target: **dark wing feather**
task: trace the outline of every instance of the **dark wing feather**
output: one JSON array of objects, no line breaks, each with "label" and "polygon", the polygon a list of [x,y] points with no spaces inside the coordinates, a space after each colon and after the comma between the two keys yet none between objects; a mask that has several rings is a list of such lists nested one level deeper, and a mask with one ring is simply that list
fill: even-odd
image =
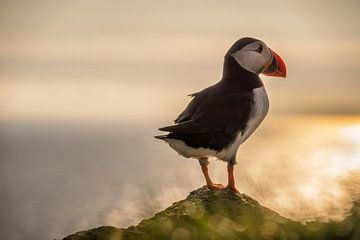
[{"label": "dark wing feather", "polygon": [[191,119],[190,120],[178,123],[178,124],[173,125],[160,128],[158,129],[162,131],[187,134],[201,133],[212,132],[218,132],[222,130],[223,129],[219,127],[214,125],[205,124],[195,120]]},{"label": "dark wing feather", "polygon": [[193,94],[193,98],[187,107],[178,117],[174,122],[178,124],[161,128],[159,130],[173,133],[172,136],[179,134],[183,136],[190,134],[193,138],[195,134],[220,133],[227,134],[233,133],[244,128],[248,120],[252,102],[252,94],[251,92],[221,84],[221,81],[220,83],[205,89],[200,92]]},{"label": "dark wing feather", "polygon": [[200,92],[199,92],[187,95],[193,98],[192,99],[188,105],[182,113],[178,116],[174,122],[177,123],[185,122],[186,121],[193,120],[196,116],[194,115],[201,104],[203,102],[206,100],[206,95],[209,95],[206,93],[210,92],[213,87],[213,86],[210,87],[205,89]]}]

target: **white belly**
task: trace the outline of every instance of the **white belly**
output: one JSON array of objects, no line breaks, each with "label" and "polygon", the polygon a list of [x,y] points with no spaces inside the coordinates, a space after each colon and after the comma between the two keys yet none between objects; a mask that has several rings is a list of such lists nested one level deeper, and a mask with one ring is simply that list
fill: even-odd
[{"label": "white belly", "polygon": [[203,147],[197,148],[193,148],[185,144],[184,141],[175,139],[166,139],[167,143],[168,142],[170,147],[172,148],[181,155],[188,158],[194,158],[199,159],[208,157],[212,156],[216,156],[216,152],[217,151],[206,148],[201,148]]},{"label": "white belly", "polygon": [[257,128],[263,120],[267,114],[269,109],[269,104],[268,97],[266,93],[265,87],[261,87],[253,90],[254,98],[254,102],[250,114],[249,120],[246,127],[243,131],[239,132],[234,142],[225,149],[219,152],[210,149],[204,148],[194,148],[187,146],[182,140],[168,139],[166,140],[172,148],[176,151],[181,155],[185,157],[198,158],[203,158],[212,156],[225,161],[234,161],[237,151],[239,147]]}]

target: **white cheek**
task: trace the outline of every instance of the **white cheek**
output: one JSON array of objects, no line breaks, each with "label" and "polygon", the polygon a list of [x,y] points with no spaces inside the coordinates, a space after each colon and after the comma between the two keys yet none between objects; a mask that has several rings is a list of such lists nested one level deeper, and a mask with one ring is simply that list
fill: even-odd
[{"label": "white cheek", "polygon": [[265,48],[267,49],[264,49],[263,53],[262,53],[265,64],[266,65],[268,66],[271,62],[272,60],[272,54],[269,48]]},{"label": "white cheek", "polygon": [[256,74],[259,74],[263,68],[266,62],[266,58],[264,54],[260,54],[255,51],[251,51],[241,50],[239,51],[238,51],[233,54],[232,55],[239,65],[245,69]]}]

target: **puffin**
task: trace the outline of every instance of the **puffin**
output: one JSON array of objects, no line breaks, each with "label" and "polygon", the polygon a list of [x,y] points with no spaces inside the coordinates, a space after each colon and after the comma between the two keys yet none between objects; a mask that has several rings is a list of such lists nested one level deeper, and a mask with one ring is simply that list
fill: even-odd
[{"label": "puffin", "polygon": [[[259,126],[266,116],[269,109],[269,101],[264,84],[259,76],[261,74],[274,77],[286,78],[286,66],[282,58],[262,41],[251,37],[244,37],[235,42],[226,53],[224,58],[222,78],[217,83],[198,92],[189,95],[192,99],[185,109],[181,112],[172,125],[158,129],[168,133],[154,137],[164,141],[174,150],[183,157],[197,159],[201,167],[207,187],[211,189],[229,188],[238,193],[235,183],[234,174],[234,166],[237,162],[237,150]],[[208,174],[209,157],[227,162],[228,184],[224,186],[213,182]]]}]

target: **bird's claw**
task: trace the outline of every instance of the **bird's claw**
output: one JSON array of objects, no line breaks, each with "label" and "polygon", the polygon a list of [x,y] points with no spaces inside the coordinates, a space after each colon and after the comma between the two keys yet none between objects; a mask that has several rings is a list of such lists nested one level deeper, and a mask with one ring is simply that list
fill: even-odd
[{"label": "bird's claw", "polygon": [[232,186],[228,185],[224,188],[232,190],[234,193],[239,194],[240,194],[240,193],[235,186]]}]

